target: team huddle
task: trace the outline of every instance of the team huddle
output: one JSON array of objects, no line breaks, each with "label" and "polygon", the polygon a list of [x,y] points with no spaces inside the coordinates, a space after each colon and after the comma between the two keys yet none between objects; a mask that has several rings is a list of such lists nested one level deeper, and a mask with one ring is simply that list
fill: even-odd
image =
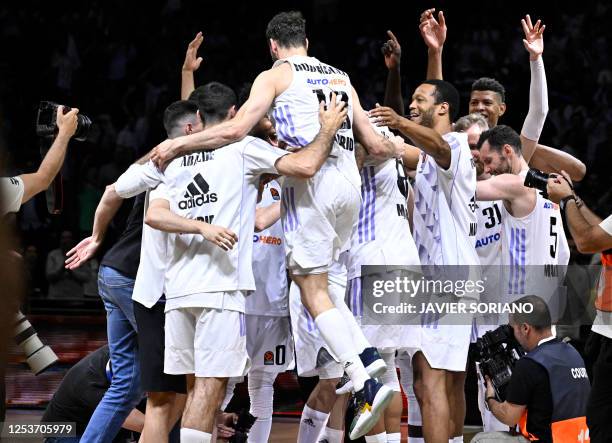
[{"label": "team huddle", "polygon": [[[132,295],[137,326],[142,389],[149,393],[143,441],[167,441],[168,431],[181,416],[181,442],[209,442],[233,435],[217,414],[230,402],[234,386],[247,375],[251,414],[256,418],[248,436],[248,442],[268,442],[272,424],[273,384],[278,374],[295,367],[299,375],[320,377],[303,410],[297,442],[343,442],[345,413],[352,397],[355,418],[347,432],[352,440],[366,435],[366,441],[399,443],[403,388],[408,400],[410,441],[463,441],[465,371],[470,341],[501,324],[500,318],[470,319],[460,325],[440,324],[435,316],[424,317],[419,325],[362,325],[364,310],[363,284],[371,265],[377,265],[378,280],[391,280],[405,275],[407,266],[470,265],[470,279],[477,279],[479,270],[504,265],[498,284],[510,299],[541,292],[542,278],[530,276],[530,265],[567,265],[569,252],[559,208],[523,182],[530,166],[549,172],[580,170],[579,160],[538,143],[548,109],[547,88],[542,56],[544,25],[523,19],[524,41],[531,69],[529,109],[520,133],[497,122],[506,109],[503,85],[486,77],[473,83],[468,115],[458,119],[460,93],[442,77],[441,50],[447,32],[443,15],[428,9],[421,17],[420,31],[431,50],[427,78],[412,92],[406,117],[402,99],[365,111],[347,73],[308,55],[305,22],[299,12],[278,13],[269,23],[266,33],[274,66],[256,77],[245,100],[239,100],[232,88],[217,82],[193,88],[193,71],[200,65],[195,53],[203,39],[200,33],[188,48],[186,63],[191,62],[191,84],[183,78],[182,99],[167,107],[163,122],[169,138],[126,171],[106,192],[125,199],[139,195],[143,220],[140,261]],[[383,50],[388,68],[399,61],[399,45],[392,33]],[[70,251],[69,266],[77,266],[90,255],[87,242]],[[483,406],[485,429],[505,429]]]}]

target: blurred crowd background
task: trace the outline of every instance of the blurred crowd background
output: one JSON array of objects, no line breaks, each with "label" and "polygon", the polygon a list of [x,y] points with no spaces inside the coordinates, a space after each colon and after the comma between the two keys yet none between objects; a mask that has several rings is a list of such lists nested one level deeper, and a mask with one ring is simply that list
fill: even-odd
[{"label": "blurred crowd background", "polygon": [[[311,54],[349,73],[366,109],[383,100],[387,73],[380,50],[390,28],[402,44],[402,86],[406,104],[415,86],[426,76],[426,49],[418,30],[419,14],[430,6],[444,10],[449,30],[444,52],[444,78],[454,83],[462,94],[461,115],[466,113],[471,82],[482,75],[496,78],[506,87],[508,110],[501,122],[520,130],[528,106],[529,84],[528,56],[522,45],[521,19],[527,12],[546,23],[544,58],[548,80],[550,113],[540,142],[570,152],[587,164],[587,174],[577,191],[592,209],[604,217],[612,211],[610,177],[612,154],[612,68],[610,64],[612,7],[608,1],[558,2],[487,2],[417,1],[382,4],[328,0],[269,2],[215,2],[184,0],[155,0],[144,3],[113,0],[92,0],[85,2],[2,2],[0,9],[0,140],[8,167],[3,176],[35,171],[40,161],[39,140],[35,134],[36,109],[41,99],[77,107],[95,122],[87,142],[72,142],[62,174],[64,182],[64,208],[61,215],[48,215],[44,194],[24,205],[15,222],[16,247],[24,256],[27,270],[29,301],[52,300],[56,307],[82,299],[97,300],[97,263],[76,271],[63,270],[64,253],[91,232],[94,212],[105,186],[113,182],[134,160],[165,138],[160,116],[166,106],[180,97],[180,74],[186,46],[199,30],[205,34],[200,54],[205,60],[196,75],[196,85],[216,79],[237,89],[271,65],[264,32],[268,19],[279,10],[298,9],[306,15]],[[106,240],[111,245],[123,226],[119,216]],[[574,252],[572,261],[587,264],[590,258]],[[126,214],[132,205],[126,201],[124,208]]]}]

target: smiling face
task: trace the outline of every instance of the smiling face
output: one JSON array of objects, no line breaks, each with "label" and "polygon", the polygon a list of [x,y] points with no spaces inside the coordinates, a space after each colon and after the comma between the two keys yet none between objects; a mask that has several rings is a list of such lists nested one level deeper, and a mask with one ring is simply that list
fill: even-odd
[{"label": "smiling face", "polygon": [[412,121],[423,126],[431,128],[434,126],[434,122],[435,114],[440,104],[436,105],[435,102],[435,94],[436,88],[434,85],[426,84],[421,84],[415,91],[412,97],[412,101],[409,108],[409,116]]},{"label": "smiling face", "polygon": [[505,113],[506,107],[505,103],[501,103],[501,97],[497,92],[485,90],[483,91],[475,90],[471,92],[469,107],[469,113],[478,113],[484,116],[491,128],[497,125],[499,118]]}]

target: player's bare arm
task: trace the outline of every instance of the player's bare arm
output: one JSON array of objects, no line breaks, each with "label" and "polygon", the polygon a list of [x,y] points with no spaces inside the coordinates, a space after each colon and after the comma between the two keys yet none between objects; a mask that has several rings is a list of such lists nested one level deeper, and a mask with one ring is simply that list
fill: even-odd
[{"label": "player's bare arm", "polygon": [[158,168],[164,169],[171,160],[190,151],[205,149],[216,149],[244,138],[249,132],[266,114],[270,108],[276,96],[286,89],[291,80],[291,68],[286,64],[282,64],[277,67],[260,73],[253,83],[248,100],[243,105],[233,119],[197,133],[172,139],[166,140],[154,148],[151,158]]},{"label": "player's bare arm", "polygon": [[586,173],[586,167],[584,163],[575,157],[565,152],[545,145],[538,144],[529,162],[530,167],[536,168],[548,173],[561,173],[561,171],[566,171],[574,182],[578,182],[582,180]]},{"label": "player's bare arm", "polygon": [[420,17],[420,22],[419,29],[422,37],[428,49],[428,58],[426,79],[443,79],[442,66],[442,54],[447,32],[447,28],[444,16],[443,11],[438,11],[438,18],[435,17],[435,8],[431,8],[423,12]]},{"label": "player's bare arm", "polygon": [[106,187],[105,191],[96,209],[92,231],[92,235],[84,239],[67,253],[67,259],[65,263],[66,268],[72,270],[77,268],[95,256],[105,237],[109,225],[124,201],[116,192],[113,184]]},{"label": "player's bare arm", "polygon": [[476,187],[476,199],[479,201],[484,201],[503,200],[511,203],[516,200],[528,194],[531,190],[523,185],[524,178],[515,174],[502,174],[491,177],[490,179],[478,181]]},{"label": "player's bare arm", "polygon": [[392,108],[400,115],[404,115],[404,104],[401,92],[401,77],[400,73],[401,57],[401,47],[398,40],[392,31],[388,30],[387,34],[389,38],[387,42],[381,48],[384,58],[385,65],[388,69],[388,73],[385,91],[384,104]]},{"label": "player's bare arm", "polygon": [[450,147],[441,135],[436,131],[413,122],[405,117],[401,117],[390,108],[378,106],[370,111],[370,116],[375,118],[378,126],[387,126],[390,128],[399,130],[403,134],[411,139],[415,144],[429,155],[431,155],[439,166],[445,169],[450,168],[451,158],[451,152]]},{"label": "player's bare arm", "polygon": [[353,129],[356,140],[361,143],[371,156],[383,159],[395,157],[397,152],[396,146],[376,131],[372,126],[368,118],[368,114],[362,108],[357,94],[353,87],[352,91],[353,105]]},{"label": "player's bare arm", "polygon": [[194,73],[200,66],[204,58],[197,56],[197,52],[203,41],[203,36],[202,32],[198,32],[193,40],[189,44],[186,53],[184,62],[181,71],[181,99],[186,101],[195,88]]},{"label": "player's bare arm", "polygon": [[77,120],[78,109],[74,108],[65,114],[63,112],[63,106],[60,106],[57,111],[56,122],[58,129],[58,133],[51,147],[45,156],[38,169],[35,173],[25,174],[20,175],[24,185],[24,190],[21,203],[23,204],[39,193],[45,190],[49,187],[60,170],[64,161],[69,141],[76,131],[78,125]]},{"label": "player's bare arm", "polygon": [[229,229],[216,225],[212,225],[199,220],[188,219],[171,212],[168,200],[159,198],[151,201],[145,217],[145,223],[153,228],[170,233],[181,233],[200,234],[207,240],[212,243],[227,251],[233,248],[233,246],[238,240],[237,235]]},{"label": "player's bare arm", "polygon": [[264,230],[268,228],[274,224],[280,219],[281,215],[281,211],[280,202],[277,202],[265,207],[260,207],[256,209],[255,222],[255,231],[258,232]]},{"label": "player's bare arm", "polygon": [[545,27],[539,19],[533,26],[530,16],[526,15],[521,21],[522,28],[524,33],[523,45],[529,54],[531,77],[529,100],[529,109],[520,134],[522,147],[523,156],[528,163],[536,148],[548,111],[548,104],[547,85],[542,55],[544,49],[543,34]]},{"label": "player's bare arm", "polygon": [[322,102],[320,103],[319,116],[321,127],[319,132],[315,139],[304,148],[297,152],[283,156],[277,160],[275,166],[279,173],[283,175],[307,179],[313,177],[327,159],[332,148],[336,133],[346,119],[348,110],[344,101],[336,102],[336,93],[332,93],[330,103],[326,105]]}]

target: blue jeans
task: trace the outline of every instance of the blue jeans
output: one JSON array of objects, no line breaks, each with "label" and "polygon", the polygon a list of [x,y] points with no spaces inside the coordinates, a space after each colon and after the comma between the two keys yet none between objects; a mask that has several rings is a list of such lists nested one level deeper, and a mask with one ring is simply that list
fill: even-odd
[{"label": "blue jeans", "polygon": [[133,311],[132,295],[134,284],[134,279],[128,278],[112,268],[105,266],[100,266],[98,278],[99,293],[104,303],[107,314],[107,334],[113,375],[111,384],[93,414],[81,439],[81,443],[111,443],[114,438],[121,428],[124,421],[131,411],[139,402],[143,394],[140,388],[140,371],[138,354],[136,324]]},{"label": "blue jeans", "polygon": [[82,437],[47,437],[49,438],[45,438],[44,443],[80,443],[80,438]]}]

